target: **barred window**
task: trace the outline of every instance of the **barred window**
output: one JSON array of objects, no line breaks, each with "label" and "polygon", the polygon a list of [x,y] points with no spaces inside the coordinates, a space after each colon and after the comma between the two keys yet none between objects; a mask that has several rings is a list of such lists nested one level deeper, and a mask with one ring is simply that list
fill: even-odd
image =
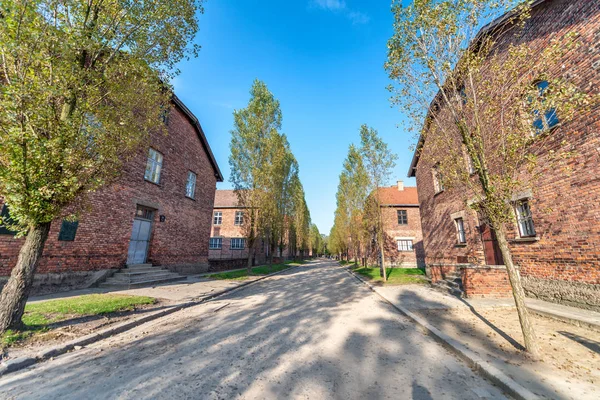
[{"label": "barred window", "polygon": [[209,249],[221,249],[222,247],[222,238],[221,238],[213,237],[215,238],[210,238],[209,243]]},{"label": "barred window", "polygon": [[218,211],[216,212],[214,212],[213,219],[213,224],[216,225],[221,225],[222,223],[222,212]]},{"label": "barred window", "polygon": [[196,182],[197,177],[195,173],[188,171],[188,173],[186,185],[186,196],[190,198],[194,199],[195,196]]},{"label": "barred window", "polygon": [[398,210],[397,212],[398,224],[400,225],[404,225],[408,224],[407,215],[407,210]]},{"label": "barred window", "polygon": [[145,173],[144,178],[149,181],[158,184],[160,183],[160,178],[163,162],[163,155],[154,149],[150,147],[149,151]]},{"label": "barred window", "polygon": [[517,203],[515,208],[516,212],[520,235],[522,237],[531,237],[536,235],[535,231],[531,212],[528,201],[524,200]]},{"label": "barred window", "polygon": [[399,240],[397,241],[398,251],[404,252],[413,251],[413,244],[412,240]]},{"label": "barred window", "polygon": [[456,218],[455,221],[457,231],[457,235],[458,243],[462,244],[466,243],[466,235],[464,226],[464,222],[463,218]]},{"label": "barred window", "polygon": [[241,211],[236,211],[235,216],[235,225],[240,226],[238,225],[243,225],[243,212]]},{"label": "barred window", "polygon": [[245,247],[245,239],[243,238],[232,238],[230,248],[233,249],[244,249]]}]

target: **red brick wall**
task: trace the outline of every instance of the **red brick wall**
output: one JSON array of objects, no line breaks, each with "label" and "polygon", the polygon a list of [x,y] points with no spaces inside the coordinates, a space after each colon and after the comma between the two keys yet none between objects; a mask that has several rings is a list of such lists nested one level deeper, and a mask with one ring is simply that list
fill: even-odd
[{"label": "red brick wall", "polygon": [[510,297],[512,294],[510,283],[508,279],[508,274],[504,268],[496,268],[492,267],[484,268],[467,268],[462,268],[462,282],[465,295],[470,298],[475,297]]},{"label": "red brick wall", "polygon": [[[422,240],[421,221],[418,205],[410,207],[396,206],[382,206],[382,216],[385,234],[387,235],[386,252],[387,261],[398,264],[400,267],[404,263],[411,265],[424,265],[424,253]],[[413,238],[413,252],[398,251],[396,238]],[[407,210],[408,225],[398,225],[397,210]]]},{"label": "red brick wall", "polygon": [[[122,175],[117,182],[89,195],[85,210],[81,212],[76,238],[73,242],[58,241],[61,219],[53,222],[40,265],[37,273],[84,271],[124,267],[126,261],[130,235],[137,203],[151,205],[156,208],[148,257],[148,262],[168,266],[191,265],[207,267],[208,243],[216,183],[215,172],[195,130],[186,116],[176,107],[170,113],[168,135],[152,135],[151,146],[164,155],[160,185],[148,182],[144,178],[148,149],[141,150],[137,156],[123,168]],[[0,235],[0,276],[8,275],[15,264],[22,240],[17,240],[7,235]],[[196,194],[193,200],[185,196],[187,173],[190,169],[197,174]],[[165,222],[159,222],[159,215],[165,215]]]},{"label": "red brick wall", "polygon": [[446,279],[447,276],[451,274],[459,274],[460,270],[460,267],[449,265],[429,265],[427,269],[428,269],[428,274],[431,281],[433,283]]},{"label": "red brick wall", "polygon": [[[512,241],[511,246],[514,260],[521,268],[522,275],[529,278],[564,282],[567,286],[570,282],[598,285],[600,281],[600,107],[587,111],[582,111],[575,120],[560,126],[551,133],[552,142],[550,148],[557,150],[575,150],[575,154],[568,163],[573,172],[568,174],[558,170],[551,170],[544,155],[539,158],[539,170],[542,174],[533,191],[531,206],[535,226],[540,240],[532,242]],[[425,143],[416,171],[423,228],[423,239],[427,263],[457,263],[458,258],[481,266],[485,263],[476,215],[467,209],[462,194],[448,190],[435,195],[433,184],[430,150]],[[576,31],[580,34],[580,47],[572,51],[555,66],[554,73],[559,74],[568,73],[582,90],[597,94],[600,86],[600,1],[580,1],[554,0],[537,7],[532,13],[532,18],[527,24],[523,39],[537,49],[547,45],[551,39],[561,39],[567,32]],[[465,225],[467,233],[467,245],[463,247],[456,246],[456,230],[450,214],[465,211]],[[510,225],[509,237],[517,237],[515,226]],[[471,281],[472,286],[479,282],[474,276]]]}]

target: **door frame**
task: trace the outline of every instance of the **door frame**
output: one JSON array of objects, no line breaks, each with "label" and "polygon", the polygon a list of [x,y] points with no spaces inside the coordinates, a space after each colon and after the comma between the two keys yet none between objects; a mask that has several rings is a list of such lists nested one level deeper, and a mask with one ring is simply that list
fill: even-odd
[{"label": "door frame", "polygon": [[[131,236],[133,230],[133,226],[136,220],[142,221],[151,223],[150,225],[147,243],[145,250],[144,260],[140,263],[146,263],[148,259],[152,238],[153,234],[154,220],[157,211],[157,209],[139,204],[136,204],[136,209],[133,220],[131,224],[131,231],[130,235],[128,248],[127,259],[126,264],[133,264],[129,262],[129,250],[132,241]],[[150,213],[150,218],[147,217],[148,213]]]}]

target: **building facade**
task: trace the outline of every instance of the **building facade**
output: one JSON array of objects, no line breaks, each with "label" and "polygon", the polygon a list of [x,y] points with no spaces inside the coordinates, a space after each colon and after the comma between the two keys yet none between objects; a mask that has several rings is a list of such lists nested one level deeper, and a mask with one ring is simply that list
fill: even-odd
[{"label": "building facade", "polygon": [[[121,176],[116,182],[88,195],[84,211],[80,213],[77,223],[60,219],[54,220],[37,272],[33,293],[47,292],[87,286],[107,272],[124,267],[128,264],[148,263],[164,266],[176,272],[187,274],[208,271],[208,248],[216,183],[222,181],[221,173],[197,118],[177,97],[173,96],[172,107],[165,121],[168,125],[168,135],[156,134],[151,136],[149,147],[142,150],[124,166]],[[0,227],[0,281],[5,283],[15,263],[23,241]],[[0,207],[5,214],[10,210],[0,199]]]},{"label": "building facade", "polygon": [[424,256],[418,195],[416,187],[405,187],[402,181],[398,181],[396,186],[381,188],[379,190],[383,226],[386,237],[385,256],[385,262],[387,266],[408,268],[413,267],[424,267]]},{"label": "building facade", "polygon": [[[569,161],[570,173],[550,168],[549,153],[541,154],[537,166],[540,178],[535,187],[514,194],[514,222],[507,226],[514,263],[519,266],[527,296],[593,309],[600,310],[600,110],[597,104],[591,109],[581,111],[571,122],[559,123],[560,116],[549,132],[549,150],[574,152],[574,157]],[[425,258],[428,271],[435,281],[452,272],[460,274],[467,296],[510,295],[510,288],[503,260],[493,233],[464,202],[462,195],[451,189],[444,190],[436,180],[432,152],[425,141],[420,141],[408,175],[417,178],[422,223]],[[595,1],[537,0],[520,37],[512,38],[512,42],[525,43],[540,51],[554,39],[563,40],[568,32],[576,32],[581,45],[569,51],[552,69],[552,74],[569,74],[573,82],[583,91],[597,95],[600,85],[600,3]],[[510,44],[501,42],[498,46],[501,52]]]},{"label": "building facade", "polygon": [[[219,270],[246,266],[249,253],[245,230],[246,214],[246,208],[240,207],[236,193],[232,190],[216,190],[215,194],[209,245],[209,257],[211,264],[213,270]],[[255,242],[254,247],[254,265],[262,264],[266,261],[267,251],[265,242],[262,238],[258,238]]]}]

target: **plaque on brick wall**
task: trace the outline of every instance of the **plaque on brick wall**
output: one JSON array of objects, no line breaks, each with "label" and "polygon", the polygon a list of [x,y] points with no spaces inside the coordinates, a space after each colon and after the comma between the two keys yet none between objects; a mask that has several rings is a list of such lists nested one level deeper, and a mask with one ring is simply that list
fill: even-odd
[{"label": "plaque on brick wall", "polygon": [[78,221],[72,222],[65,220],[62,221],[61,229],[60,231],[58,240],[61,241],[74,241],[75,239],[76,234],[78,226]]},{"label": "plaque on brick wall", "polygon": [[159,218],[160,222],[165,222],[166,220],[166,216],[164,215],[160,215]]}]

